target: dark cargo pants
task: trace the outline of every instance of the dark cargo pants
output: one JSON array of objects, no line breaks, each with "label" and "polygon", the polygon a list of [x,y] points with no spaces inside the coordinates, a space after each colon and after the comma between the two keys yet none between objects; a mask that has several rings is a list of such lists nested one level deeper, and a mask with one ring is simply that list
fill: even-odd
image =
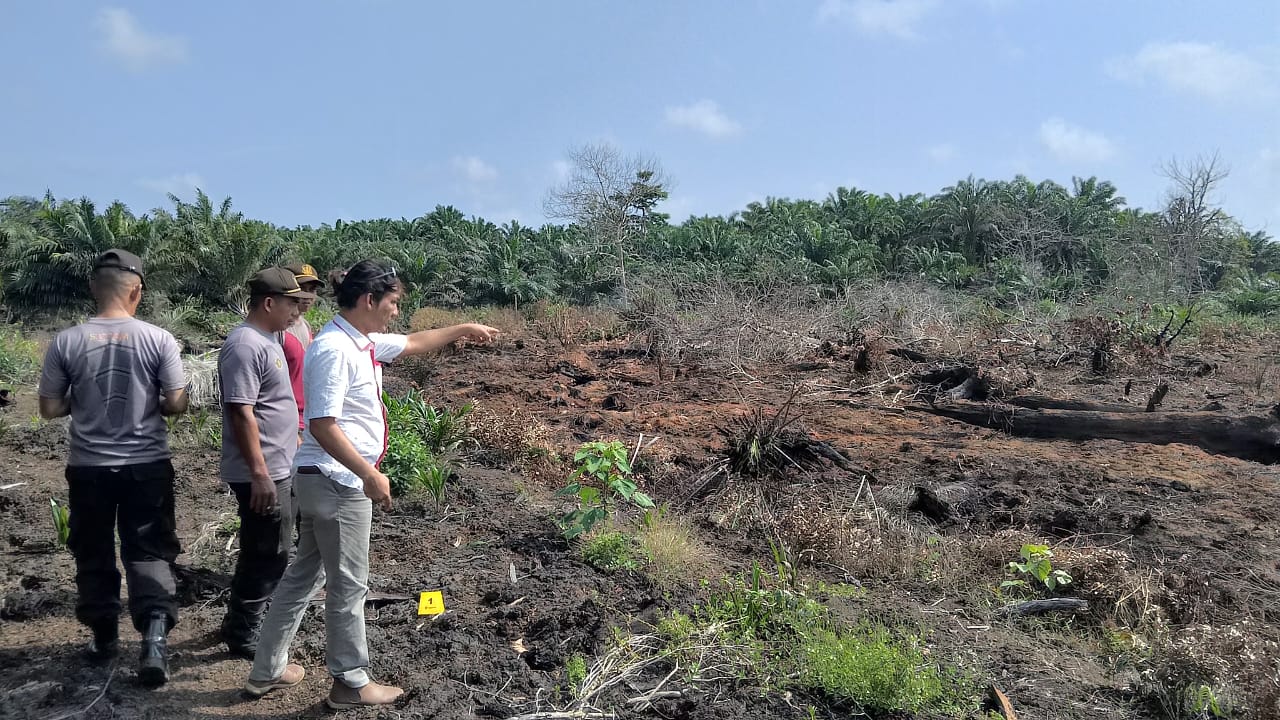
[{"label": "dark cargo pants", "polygon": [[222,630],[225,639],[232,644],[251,645],[255,642],[263,613],[288,564],[292,553],[295,516],[293,497],[293,480],[291,476],[275,482],[278,506],[269,514],[255,513],[250,506],[251,484],[247,482],[229,484],[237,499],[238,506],[240,551],[231,585],[227,611]]},{"label": "dark cargo pants", "polygon": [[118,527],[122,559],[128,584],[129,612],[135,628],[143,633],[152,611],[164,611],[172,628],[178,616],[172,564],[180,552],[174,509],[174,468],[169,460],[148,463],[111,467],[68,466],[65,473],[69,487],[69,548],[76,560],[77,618],[90,627],[116,623],[121,609],[120,595],[121,579],[116,563],[115,536]]}]

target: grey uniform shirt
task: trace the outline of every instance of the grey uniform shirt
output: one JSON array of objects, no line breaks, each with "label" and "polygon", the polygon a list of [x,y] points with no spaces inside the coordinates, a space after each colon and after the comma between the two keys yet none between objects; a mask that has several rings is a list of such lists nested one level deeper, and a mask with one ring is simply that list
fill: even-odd
[{"label": "grey uniform shirt", "polygon": [[[298,412],[282,347],[273,335],[265,333],[247,324],[241,324],[229,334],[219,354],[218,367],[221,398],[224,405],[235,404],[252,406],[258,426],[260,445],[270,478],[275,482],[289,477],[298,443]],[[221,479],[227,483],[251,481],[250,469],[238,445],[230,423],[230,414],[224,410],[222,438]]]},{"label": "grey uniform shirt", "polygon": [[134,318],[104,319],[96,318],[58,333],[45,354],[38,393],[41,397],[63,398],[70,394],[71,415],[68,466],[112,467],[160,461],[170,459],[166,424],[161,411],[161,394],[185,387],[186,381],[176,340],[168,331]]}]

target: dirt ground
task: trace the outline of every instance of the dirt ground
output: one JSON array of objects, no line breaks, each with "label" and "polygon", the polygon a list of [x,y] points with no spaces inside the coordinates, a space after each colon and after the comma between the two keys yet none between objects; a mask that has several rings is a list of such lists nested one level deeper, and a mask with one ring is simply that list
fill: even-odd
[{"label": "dirt ground", "polygon": [[[1154,718],[1132,693],[1133,678],[1097,649],[1115,614],[1158,607],[1177,627],[1251,625],[1255,637],[1275,640],[1280,621],[1280,470],[1179,445],[1021,439],[898,407],[889,380],[908,369],[895,358],[879,358],[870,372],[856,372],[848,359],[822,355],[788,366],[732,370],[689,364],[659,380],[657,367],[622,339],[569,348],[531,337],[441,358],[390,383],[392,387],[417,379],[434,402],[455,406],[470,399],[486,412],[547,426],[551,444],[566,453],[585,440],[657,438],[641,475],[647,490],[693,520],[711,549],[711,572],[733,574],[770,555],[739,484],[727,483],[683,504],[725,448],[724,429],[734,416],[780,406],[798,383],[796,406],[807,434],[843,452],[857,472],[821,462],[767,492],[768,511],[784,526],[813,507],[847,510],[870,499],[905,528],[900,537],[934,538],[939,555],[907,555],[908,572],[811,547],[804,573],[832,582],[857,580],[868,592],[840,612],[909,619],[928,632],[930,647],[966,659],[1027,718]],[[449,612],[434,620],[418,616],[414,602],[377,601],[367,613],[372,666],[376,678],[406,687],[406,697],[390,709],[346,712],[349,717],[426,718],[504,718],[562,706],[567,658],[600,653],[614,632],[691,603],[695,594],[660,590],[640,573],[595,571],[561,538],[552,518],[566,506],[551,495],[562,476],[469,464],[462,465],[443,513],[422,500],[404,499],[374,519],[371,588],[387,594],[442,589]],[[216,529],[233,513],[234,500],[218,487],[216,452],[187,441],[177,453],[182,616],[171,637],[173,680],[160,690],[144,690],[134,680],[135,639],[129,636],[115,667],[91,668],[80,657],[88,633],[73,620],[74,570],[70,554],[50,546],[49,497],[64,498],[65,441],[59,424],[34,424],[33,389],[21,388],[15,405],[0,411],[8,427],[0,444],[0,486],[23,483],[0,492],[0,598],[0,716],[15,718],[224,718],[326,717],[322,614],[307,614],[293,656],[309,673],[301,687],[249,702],[238,692],[249,663],[229,656],[215,638],[234,549]],[[1161,379],[1171,380],[1165,409],[1197,409],[1213,398],[1229,413],[1264,414],[1276,400],[1274,382],[1245,383],[1228,368],[1256,363],[1260,349],[1211,356],[1219,371],[1199,376],[1176,365],[1094,379],[1079,364],[1036,368],[1035,393],[1123,403],[1127,381],[1137,402]],[[998,577],[1026,537],[1054,542],[1061,562],[1077,570],[1079,589],[1115,602],[1080,617],[993,620],[994,592],[963,583],[964,568],[946,564],[951,543],[997,548],[973,572]],[[691,696],[633,714],[621,701],[637,692],[621,687],[611,698],[619,717],[788,718],[846,716],[817,699],[749,692]],[[911,503],[921,485],[950,501],[947,515],[930,519]],[[1126,596],[1126,578],[1149,578],[1147,605]]]}]

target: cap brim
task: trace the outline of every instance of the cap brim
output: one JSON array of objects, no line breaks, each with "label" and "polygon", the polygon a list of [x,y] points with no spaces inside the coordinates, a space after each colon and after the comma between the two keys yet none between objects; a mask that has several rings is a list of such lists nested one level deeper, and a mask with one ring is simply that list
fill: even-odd
[{"label": "cap brim", "polygon": [[327,283],[317,277],[305,275],[295,275],[295,279],[300,285],[304,283],[316,283],[323,288]]},{"label": "cap brim", "polygon": [[300,290],[283,293],[283,296],[305,300],[313,300],[317,298],[316,294],[307,292]]}]

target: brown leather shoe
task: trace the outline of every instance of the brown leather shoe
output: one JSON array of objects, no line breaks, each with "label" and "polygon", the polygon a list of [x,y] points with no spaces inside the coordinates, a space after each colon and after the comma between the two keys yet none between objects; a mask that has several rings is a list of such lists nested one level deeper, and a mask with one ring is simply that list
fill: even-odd
[{"label": "brown leather shoe", "polygon": [[336,679],[326,702],[331,709],[346,709],[364,706],[373,706],[391,704],[405,692],[400,688],[371,682],[360,688],[352,688]]},{"label": "brown leather shoe", "polygon": [[291,687],[300,683],[305,676],[305,671],[302,666],[295,664],[288,664],[280,677],[274,680],[264,681],[246,680],[244,687],[245,693],[252,697],[257,698],[262,696],[273,690]]}]

